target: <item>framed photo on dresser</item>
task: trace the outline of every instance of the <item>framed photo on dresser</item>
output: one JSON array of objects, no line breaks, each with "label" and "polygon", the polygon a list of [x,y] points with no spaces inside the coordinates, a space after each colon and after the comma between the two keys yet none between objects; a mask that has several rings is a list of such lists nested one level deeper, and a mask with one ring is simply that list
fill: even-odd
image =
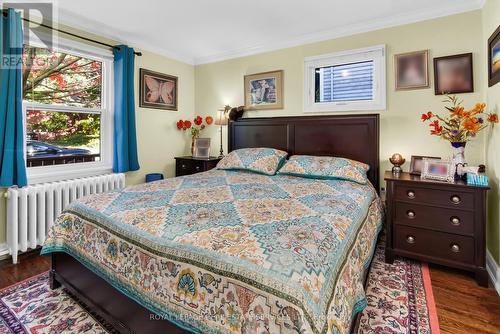
[{"label": "framed photo on dresser", "polygon": [[423,158],[423,167],[421,175],[421,179],[427,179],[441,181],[450,182],[454,182],[455,169],[452,163],[448,160],[434,159]]},{"label": "framed photo on dresser", "polygon": [[438,157],[426,156],[421,156],[413,155],[411,157],[410,169],[409,174],[420,176],[423,168],[423,159],[425,158],[430,159],[434,159],[438,160],[442,158]]}]

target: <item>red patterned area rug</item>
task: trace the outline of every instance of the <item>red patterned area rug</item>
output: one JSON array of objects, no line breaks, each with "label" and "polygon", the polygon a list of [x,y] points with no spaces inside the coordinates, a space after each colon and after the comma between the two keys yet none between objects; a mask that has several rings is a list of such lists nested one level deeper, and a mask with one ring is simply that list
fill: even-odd
[{"label": "red patterned area rug", "polygon": [[[428,269],[426,265],[408,260],[398,259],[391,265],[384,263],[384,248],[379,244],[372,263],[367,283],[367,307],[359,317],[355,333],[398,334],[439,334],[439,329]],[[0,334],[23,334],[110,333],[114,332],[111,327],[81,304],[74,299],[63,289],[50,290],[48,283],[48,273],[43,273],[0,291]]]},{"label": "red patterned area rug", "polygon": [[381,334],[440,334],[439,326],[428,266],[408,259],[396,258],[393,264],[387,264],[384,260],[384,243],[380,242],[377,247],[370,269],[366,285],[367,306],[358,318],[357,327],[355,333],[362,334],[372,333]]}]

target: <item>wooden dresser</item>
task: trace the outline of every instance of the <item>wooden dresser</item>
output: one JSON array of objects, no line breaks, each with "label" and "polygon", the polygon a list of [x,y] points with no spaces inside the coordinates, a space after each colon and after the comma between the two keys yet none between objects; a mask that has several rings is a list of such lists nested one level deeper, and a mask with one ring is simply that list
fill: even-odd
[{"label": "wooden dresser", "polygon": [[191,156],[183,156],[179,157],[175,157],[176,163],[176,176],[180,176],[194,174],[199,172],[203,172],[215,168],[217,164],[221,159],[217,157],[212,157],[205,159],[194,158]]},{"label": "wooden dresser", "polygon": [[394,177],[392,172],[388,171],[384,174],[387,185],[387,220],[386,262],[392,263],[395,255],[398,255],[466,270],[474,272],[476,280],[482,286],[488,286],[488,276],[485,268],[486,250],[485,230],[486,218],[487,187],[470,186],[463,182],[449,183],[421,179],[408,173],[401,173],[399,177]]}]

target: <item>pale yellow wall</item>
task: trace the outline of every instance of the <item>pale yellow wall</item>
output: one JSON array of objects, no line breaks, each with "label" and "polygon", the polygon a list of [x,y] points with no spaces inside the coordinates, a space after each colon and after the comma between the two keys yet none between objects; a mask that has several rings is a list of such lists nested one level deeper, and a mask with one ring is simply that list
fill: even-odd
[{"label": "pale yellow wall", "polygon": [[[185,136],[176,129],[175,124],[177,118],[192,119],[194,115],[194,66],[174,60],[143,50],[135,50],[143,53],[142,57],[136,57],[135,64],[135,78],[136,122],[139,160],[141,168],[136,172],[127,173],[126,180],[127,184],[133,184],[143,182],[145,173],[158,172],[164,173],[168,178],[175,175],[174,156],[188,153],[190,143]],[[178,80],[178,111],[173,111],[139,108],[139,97],[138,93],[139,79],[139,68],[143,68],[177,76]],[[4,189],[0,189],[0,245],[5,242],[6,231],[6,223],[5,200],[3,196]],[[69,27],[59,27],[65,30],[112,44],[119,44]]]},{"label": "pale yellow wall", "polygon": [[[491,189],[489,197],[489,222],[487,230],[488,247],[492,255],[499,264],[500,262],[500,208],[499,204],[500,198],[500,124],[487,134],[485,147],[486,157],[486,164],[488,168]],[[483,24],[483,32],[482,45],[485,49],[483,57],[485,64],[487,64],[487,54],[486,50],[487,40],[500,24],[500,1],[496,0],[488,0],[485,5],[482,12]],[[487,87],[487,76],[484,77],[485,93],[485,97],[490,110],[494,110],[500,113],[500,83],[488,88]],[[481,70],[486,71],[486,66]]]},{"label": "pale yellow wall", "polygon": [[136,172],[127,173],[127,184],[144,182],[144,175],[153,172],[161,172],[167,177],[173,177],[175,173],[175,165],[174,156],[186,154],[190,148],[190,141],[186,135],[177,130],[176,122],[179,118],[190,119],[194,118],[194,90],[195,86],[194,77],[194,66],[149,53],[143,52],[143,57],[136,57],[136,75],[135,92],[138,92],[139,68],[143,68],[178,76],[178,111],[167,111],[163,110],[139,108],[139,95],[136,96],[136,115],[138,150],[141,169]]},{"label": "pale yellow wall", "polygon": [[[284,70],[284,109],[280,110],[256,111],[246,112],[245,117],[267,117],[287,115],[300,116],[306,115],[303,111],[303,62],[305,57],[381,44],[386,44],[387,56],[387,110],[381,112],[380,145],[381,172],[391,167],[388,161],[389,156],[395,152],[400,152],[408,159],[403,168],[408,171],[410,155],[450,156],[450,143],[429,135],[429,128],[420,121],[420,114],[429,110],[444,112],[442,105],[443,96],[434,96],[434,86],[432,58],[461,53],[472,52],[474,59],[474,73],[475,93],[460,94],[466,105],[472,106],[476,102],[485,100],[486,80],[485,42],[483,38],[482,11],[476,11],[357,35],[220,62],[196,66],[196,109],[203,114],[215,114],[216,109],[227,103],[233,106],[243,104],[243,75],[280,69]],[[496,258],[499,258],[498,242],[499,234],[499,191],[500,161],[499,154],[500,126],[497,126],[492,139],[487,132],[466,145],[466,158],[470,164],[474,165],[485,162],[484,142],[489,141],[489,159],[487,163],[492,174],[493,194],[490,198],[491,216],[488,231],[489,248]],[[430,49],[430,69],[431,87],[427,89],[396,92],[394,88],[394,75],[393,58],[394,54],[424,49]],[[497,27],[500,16],[500,0],[490,0],[487,9],[483,10],[488,29],[487,35]],[[488,91],[488,103],[499,108],[500,84]],[[207,133],[211,135],[213,140],[212,153],[216,154],[218,150],[219,138],[216,128],[210,128]],[[224,129],[224,143],[226,140],[226,129]]]},{"label": "pale yellow wall", "polygon": [[[303,113],[303,63],[305,57],[381,44],[386,44],[387,56],[387,110],[381,113],[381,147],[380,154],[382,171],[389,168],[388,157],[395,152],[401,152],[409,161],[402,167],[408,169],[410,155],[428,155],[447,156],[451,153],[450,144],[428,134],[428,126],[423,125],[420,119],[420,114],[429,110],[441,111],[443,97],[434,95],[433,85],[429,89],[395,92],[394,83],[393,56],[398,53],[429,49],[431,57],[470,52],[474,52],[474,65],[475,93],[460,95],[467,103],[472,104],[484,98],[482,93],[484,86],[484,71],[479,70],[484,68],[481,50],[483,43],[479,37],[482,32],[480,10],[463,14],[336,39],[252,56],[196,66],[196,108],[199,113],[215,115],[216,109],[227,103],[233,106],[243,104],[243,75],[280,69],[284,70],[284,110],[253,111],[245,112],[245,117],[300,116],[311,115]],[[484,161],[482,140],[477,140],[467,145],[466,156],[468,161],[474,164]],[[210,128],[207,133],[213,137],[212,153],[217,153],[219,140],[216,128]],[[431,74],[433,68],[431,59],[430,64]],[[226,139],[226,128],[223,135]]]}]

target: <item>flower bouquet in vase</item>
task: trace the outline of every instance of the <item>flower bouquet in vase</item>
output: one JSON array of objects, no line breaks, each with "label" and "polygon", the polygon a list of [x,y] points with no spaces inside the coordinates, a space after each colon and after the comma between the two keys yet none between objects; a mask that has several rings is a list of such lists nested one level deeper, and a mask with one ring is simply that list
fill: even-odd
[{"label": "flower bouquet in vase", "polygon": [[201,116],[197,116],[193,119],[193,123],[189,120],[178,120],[176,124],[178,129],[184,131],[190,130],[189,131],[191,138],[191,154],[193,154],[194,148],[194,143],[195,139],[199,137],[202,131],[209,125],[213,123],[213,116],[207,116],[204,120]]},{"label": "flower bouquet in vase", "polygon": [[455,167],[455,179],[461,179],[464,175],[461,168],[466,165],[465,156],[465,149],[466,143],[477,135],[481,131],[490,125],[498,123],[498,115],[495,113],[485,113],[486,104],[482,103],[477,103],[472,109],[466,110],[462,105],[462,101],[459,101],[456,96],[448,96],[444,102],[447,114],[443,116],[429,112],[422,114],[421,119],[425,122],[429,122],[430,130],[431,135],[437,136],[450,142],[452,147],[452,161]]}]

